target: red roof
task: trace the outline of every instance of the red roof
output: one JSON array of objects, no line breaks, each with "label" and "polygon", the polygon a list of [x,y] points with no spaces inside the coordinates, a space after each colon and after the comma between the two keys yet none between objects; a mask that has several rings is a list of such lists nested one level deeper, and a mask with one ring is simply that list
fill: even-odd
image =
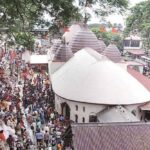
[{"label": "red roof", "polygon": [[139,72],[129,67],[128,68],[127,70],[128,72],[129,73],[141,83],[146,89],[150,91],[150,79]]},{"label": "red roof", "polygon": [[126,50],[130,53],[136,55],[145,55],[145,54],[144,50],[139,49],[137,50]]}]

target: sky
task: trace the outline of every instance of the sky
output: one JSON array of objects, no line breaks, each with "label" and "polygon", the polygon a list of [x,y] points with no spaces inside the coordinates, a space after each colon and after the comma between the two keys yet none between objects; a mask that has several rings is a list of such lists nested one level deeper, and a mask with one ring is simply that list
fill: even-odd
[{"label": "sky", "polygon": [[[112,23],[120,23],[124,26],[125,26],[125,22],[126,16],[118,15],[119,14],[115,14],[110,16],[107,18],[107,21],[110,21]],[[132,7],[136,5],[136,4],[140,2],[144,1],[146,0],[129,0],[130,2],[129,6]],[[91,21],[87,22],[90,23],[100,23],[98,18],[93,14],[92,15]]]}]

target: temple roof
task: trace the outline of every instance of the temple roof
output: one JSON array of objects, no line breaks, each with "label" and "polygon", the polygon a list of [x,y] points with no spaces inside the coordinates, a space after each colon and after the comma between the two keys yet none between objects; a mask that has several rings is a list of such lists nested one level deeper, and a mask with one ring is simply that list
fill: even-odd
[{"label": "temple roof", "polygon": [[103,55],[107,56],[110,60],[116,63],[120,62],[122,59],[121,54],[119,50],[115,44],[111,44],[103,51]]},{"label": "temple roof", "polygon": [[73,53],[72,52],[66,44],[62,43],[56,52],[54,57],[53,61],[60,62],[67,62],[73,55]]},{"label": "temple roof", "polygon": [[150,148],[150,124],[148,123],[117,123],[103,124],[97,123],[81,124],[77,123],[79,124],[71,124],[73,136],[73,146],[75,150],[149,150]]},{"label": "temple roof", "polygon": [[81,102],[99,104],[119,105],[123,104],[125,105],[142,103],[150,101],[150,94],[148,90],[125,70],[120,67],[114,63],[104,56],[89,48],[86,48],[79,51],[57,71],[52,75],[52,83],[53,89],[56,94],[66,99]]},{"label": "temple roof", "polygon": [[73,35],[72,39],[69,44],[69,47],[72,51],[74,53],[82,49],[83,48],[88,47],[93,49],[100,53],[103,51],[101,48],[100,42],[98,40],[95,34],[91,31],[90,31],[86,25],[83,25],[81,29],[75,34]]},{"label": "temple roof", "polygon": [[51,51],[54,55],[55,53],[58,49],[62,42],[60,39],[56,39],[58,40],[55,40],[51,48]]}]

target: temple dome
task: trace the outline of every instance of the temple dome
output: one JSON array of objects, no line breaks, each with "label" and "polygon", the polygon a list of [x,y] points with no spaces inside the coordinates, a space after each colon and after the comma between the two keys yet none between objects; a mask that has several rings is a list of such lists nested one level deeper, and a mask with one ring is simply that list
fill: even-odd
[{"label": "temple dome", "polygon": [[64,33],[62,38],[65,38],[65,42],[68,43],[72,40],[72,38],[77,32],[81,30],[81,26],[78,24],[74,24],[69,27],[69,31]]},{"label": "temple dome", "polygon": [[60,39],[56,39],[58,40],[55,40],[51,48],[51,51],[54,55],[55,53],[58,49],[62,42]]},{"label": "temple dome", "polygon": [[85,48],[74,54],[74,56],[52,75],[52,86],[55,93],[61,97],[69,101],[69,100],[84,103],[102,104],[109,105],[124,105],[137,104],[147,102],[150,100],[150,94],[148,90],[140,83],[125,70],[120,67],[116,64],[111,61],[106,57],[89,48]]},{"label": "temple dome", "polygon": [[69,43],[69,47],[72,51],[74,53],[82,49],[83,48],[88,47],[93,49],[100,53],[102,52],[101,46],[99,41],[98,40],[96,36],[93,32],[88,29],[87,25],[83,25],[81,29],[82,30],[80,30],[75,34],[74,35],[72,38],[72,39]]},{"label": "temple dome", "polygon": [[56,52],[53,60],[55,62],[67,62],[73,55],[73,53],[72,52],[66,44],[62,43]]},{"label": "temple dome", "polygon": [[101,52],[102,52],[106,49],[106,45],[102,39],[100,37],[99,40],[98,39],[100,46]]},{"label": "temple dome", "polygon": [[112,61],[116,63],[121,62],[122,59],[121,54],[119,50],[116,45],[111,43],[103,52],[102,54],[106,56]]}]

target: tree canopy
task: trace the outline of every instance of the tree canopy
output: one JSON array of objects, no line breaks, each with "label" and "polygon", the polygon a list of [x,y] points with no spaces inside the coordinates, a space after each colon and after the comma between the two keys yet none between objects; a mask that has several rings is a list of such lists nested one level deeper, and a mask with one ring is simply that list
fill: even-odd
[{"label": "tree canopy", "polygon": [[[0,0],[0,28],[4,27],[8,27],[9,29],[9,33],[13,34],[18,36],[14,38],[22,37],[26,37],[30,33],[26,34],[25,32],[29,32],[36,25],[40,25],[54,27],[53,29],[58,29],[62,26],[64,26],[68,24],[71,20],[80,20],[82,15],[86,19],[84,20],[88,19],[88,13],[86,13],[85,17],[79,10],[79,9],[87,7],[92,8],[92,9],[98,16],[102,17],[108,15],[113,12],[122,12],[127,8],[128,4],[128,0],[78,0],[79,4],[79,7],[73,4],[77,1],[75,0],[24,0]],[[48,21],[44,19],[43,19],[46,13],[47,14],[51,17],[51,21]],[[31,37],[30,34],[29,37]],[[21,36],[24,35],[26,36]]]},{"label": "tree canopy", "polygon": [[143,39],[144,46],[146,50],[149,50],[150,48],[150,0],[149,0],[142,2],[136,5],[135,7],[131,8],[131,14],[127,19],[126,23],[125,36],[129,36],[127,35],[135,33],[140,33],[140,35]]}]

